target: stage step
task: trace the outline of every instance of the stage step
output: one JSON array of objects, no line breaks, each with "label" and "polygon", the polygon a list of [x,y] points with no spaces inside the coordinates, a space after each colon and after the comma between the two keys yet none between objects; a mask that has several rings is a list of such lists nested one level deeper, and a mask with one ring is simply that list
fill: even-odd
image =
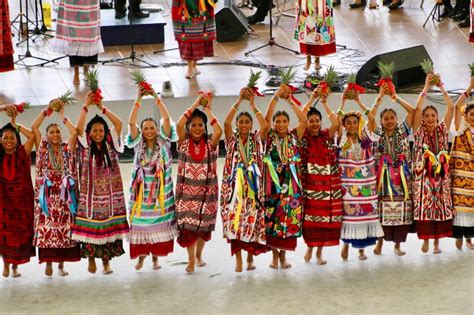
[{"label": "stage step", "polygon": [[119,19],[115,19],[115,11],[110,9],[105,9],[101,11],[101,34],[104,47],[105,46],[128,45],[133,44],[137,45],[148,44],[155,44],[164,43],[164,28],[166,23],[161,14],[162,13],[155,12],[151,13],[149,18],[137,19],[133,20],[133,25],[130,24],[130,20],[126,17]]}]

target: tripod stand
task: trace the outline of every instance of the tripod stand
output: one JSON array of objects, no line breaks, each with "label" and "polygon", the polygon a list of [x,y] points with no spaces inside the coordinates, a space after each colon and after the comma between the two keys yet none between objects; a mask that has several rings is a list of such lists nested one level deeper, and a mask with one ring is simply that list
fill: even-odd
[{"label": "tripod stand", "polygon": [[442,18],[441,17],[441,9],[442,3],[438,1],[437,1],[435,5],[432,9],[428,16],[423,25],[423,29],[424,28],[430,18],[434,21],[439,22],[440,22],[444,19]]},{"label": "tripod stand", "polygon": [[[17,46],[21,44],[23,42],[21,39],[21,33],[22,35],[24,29],[26,29],[25,33],[29,31],[29,27],[28,24],[30,24],[34,25],[35,23],[24,13],[23,8],[23,2],[20,0],[19,3],[19,12],[17,16],[12,20],[10,25],[17,31],[18,37],[18,41]],[[25,4],[28,10],[28,4],[27,0],[25,0]],[[23,19],[25,19],[25,28],[23,25]],[[17,23],[19,23],[19,27],[14,26]]]},{"label": "tripod stand", "polygon": [[270,5],[269,13],[270,21],[269,38],[270,36],[268,43],[249,51],[244,54],[246,56],[256,51],[266,47],[269,46],[276,46],[280,48],[296,54],[300,54],[301,53],[297,51],[281,45],[277,43],[276,42],[275,38],[273,36],[273,26],[272,13],[272,9]]},{"label": "tripod stand", "polygon": [[[29,35],[29,29],[26,33],[26,39],[23,41],[26,41],[26,52],[22,55],[18,55],[19,59],[14,63],[17,64],[21,62],[23,66],[27,67],[26,68],[38,66],[43,66],[50,63],[56,63],[56,61],[54,60],[49,60],[44,58],[38,57],[32,55],[29,49],[30,36]],[[36,60],[43,61],[39,63],[38,64],[28,65],[24,63],[24,59],[32,58]],[[28,4],[26,1],[26,19],[28,22],[29,18],[29,13]],[[17,46],[20,44],[18,42]]]},{"label": "tripod stand", "polygon": [[48,38],[52,38],[55,37],[49,34],[45,34],[50,30],[46,27],[44,20],[43,3],[43,0],[39,0],[40,5],[39,8],[41,11],[41,20],[42,24],[41,28],[39,28],[38,9],[38,0],[35,0],[35,15],[36,23],[35,28],[33,32],[32,40],[34,43],[38,36],[43,36]]},{"label": "tripod stand", "polygon": [[[102,65],[108,64],[111,63],[124,63],[128,61],[131,61],[130,67],[131,66],[143,68],[154,68],[159,67],[140,58],[141,57],[143,57],[143,55],[137,55],[134,48],[134,42],[136,37],[135,30],[134,18],[130,14],[129,19],[131,27],[131,36],[128,37],[131,39],[131,49],[130,56],[126,57],[108,59],[110,60],[101,61]],[[135,61],[140,62],[145,65],[137,65],[136,66]]]}]

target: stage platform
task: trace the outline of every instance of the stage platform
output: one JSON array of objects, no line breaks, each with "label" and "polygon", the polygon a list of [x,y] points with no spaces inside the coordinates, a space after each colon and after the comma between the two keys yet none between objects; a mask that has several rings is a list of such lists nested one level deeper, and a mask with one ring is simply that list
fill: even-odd
[{"label": "stage platform", "polygon": [[164,43],[164,29],[166,22],[160,13],[156,12],[150,14],[150,17],[142,19],[137,19],[133,20],[133,25],[130,24],[130,20],[126,17],[119,19],[115,19],[115,11],[110,9],[101,10],[101,33],[103,45],[106,46],[127,45],[134,44],[138,45],[149,44],[157,44]]}]

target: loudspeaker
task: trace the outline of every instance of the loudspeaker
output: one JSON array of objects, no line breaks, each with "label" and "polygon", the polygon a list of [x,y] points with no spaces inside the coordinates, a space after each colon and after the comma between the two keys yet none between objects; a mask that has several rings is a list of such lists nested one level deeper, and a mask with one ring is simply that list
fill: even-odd
[{"label": "loudspeaker", "polygon": [[372,58],[363,65],[358,72],[356,80],[358,84],[368,86],[373,85],[374,87],[380,76],[377,66],[378,61],[388,63],[395,62],[395,67],[392,80],[396,88],[401,88],[424,83],[426,75],[419,64],[425,59],[431,59],[427,51],[423,45],[420,45],[404,49],[377,55]]},{"label": "loudspeaker", "polygon": [[240,10],[233,2],[232,0],[225,0],[223,8],[216,13],[215,18],[217,37],[217,42],[224,42],[235,41],[239,39],[244,34],[250,31],[246,17]]}]

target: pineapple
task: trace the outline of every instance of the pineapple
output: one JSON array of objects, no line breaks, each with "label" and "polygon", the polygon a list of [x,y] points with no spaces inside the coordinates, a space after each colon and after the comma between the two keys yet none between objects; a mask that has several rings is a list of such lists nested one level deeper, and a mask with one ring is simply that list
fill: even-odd
[{"label": "pineapple", "polygon": [[261,77],[261,71],[254,72],[251,69],[249,79],[247,85],[241,90],[242,96],[243,94],[243,99],[249,100],[250,95],[255,95],[256,85],[258,81]]},{"label": "pineapple", "polygon": [[354,88],[354,87],[356,80],[356,73],[351,72],[347,78],[347,85],[343,92],[343,97],[348,100],[354,100],[358,98],[359,91]]},{"label": "pineapple", "polygon": [[210,92],[200,92],[200,94],[202,94],[207,97],[201,99],[200,101],[200,105],[203,107],[206,107],[208,104],[208,99],[212,99],[213,95],[214,97],[214,92],[212,91],[208,91]]},{"label": "pineapple", "polygon": [[95,69],[89,69],[85,74],[85,78],[84,80],[86,84],[86,85],[92,92],[96,92],[99,88],[98,75],[98,71]]},{"label": "pineapple", "polygon": [[141,70],[138,69],[136,70],[131,71],[131,74],[132,78],[137,85],[142,91],[142,96],[146,96],[149,95],[153,96],[154,95],[154,91],[151,84],[147,81],[145,76]]},{"label": "pineapple", "polygon": [[[32,105],[28,102],[23,102],[19,104],[13,104],[18,112],[19,113],[23,113],[25,109],[29,109],[31,106]],[[7,110],[6,113],[8,117],[11,117],[11,115],[10,111]]]},{"label": "pineapple", "polygon": [[289,87],[289,83],[294,79],[296,72],[297,71],[293,71],[293,67],[289,67],[287,71],[280,70],[280,74],[282,81],[281,88],[282,86],[284,93],[280,96],[284,99],[286,99],[291,96],[292,92],[291,88]]},{"label": "pineapple", "polygon": [[434,85],[437,86],[441,83],[440,77],[438,74],[434,74],[432,62],[428,59],[424,59],[420,64],[422,68],[426,75],[433,74],[432,78],[430,81],[430,85]]},{"label": "pineapple", "polygon": [[379,86],[384,89],[384,94],[389,95],[393,95],[392,91],[395,89],[393,84],[392,81],[392,75],[395,67],[395,63],[391,62],[390,64],[386,64],[381,61],[380,60],[377,64],[381,77],[381,82],[379,82]]},{"label": "pineapple", "polygon": [[329,66],[323,78],[320,82],[315,90],[315,96],[321,98],[326,99],[329,95],[332,86],[333,86],[337,79],[337,73],[334,69],[334,65],[330,65],[332,66]]},{"label": "pineapple", "polygon": [[470,69],[471,78],[472,77],[474,77],[474,62],[470,64],[468,64],[468,65]]},{"label": "pineapple", "polygon": [[64,106],[72,105],[75,100],[76,102],[76,99],[72,96],[72,92],[68,90],[68,91],[59,97],[54,99],[50,101],[48,106],[52,111],[56,111],[57,112],[61,111]]}]

